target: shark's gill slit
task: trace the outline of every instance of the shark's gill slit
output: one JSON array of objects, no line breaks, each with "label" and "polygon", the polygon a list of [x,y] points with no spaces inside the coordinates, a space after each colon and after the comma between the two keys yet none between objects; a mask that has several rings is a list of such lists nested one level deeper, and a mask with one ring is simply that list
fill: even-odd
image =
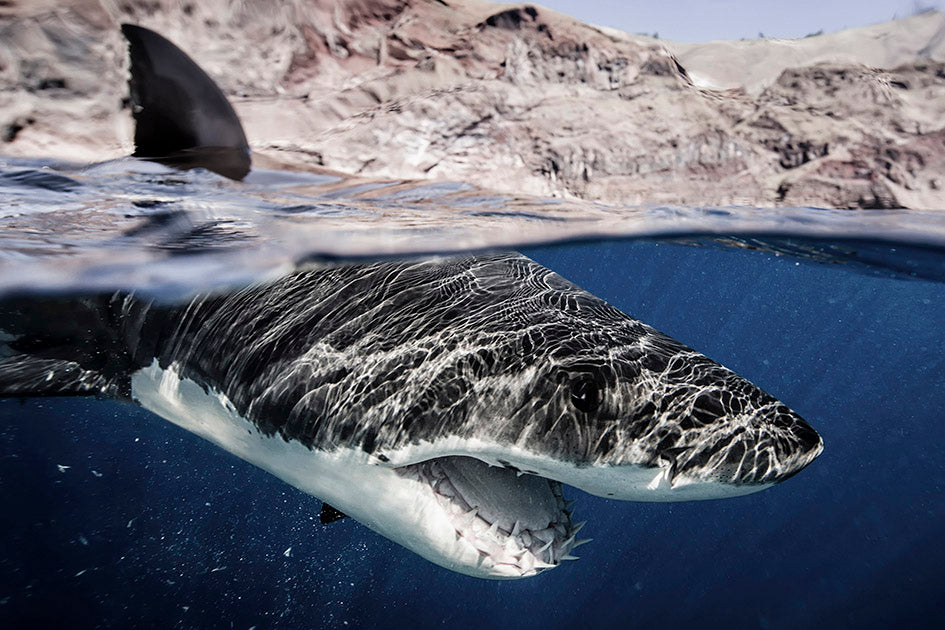
[{"label": "shark's gill slit", "polygon": [[488,559],[499,576],[525,577],[555,566],[565,559],[571,559],[570,551],[577,546],[576,535],[580,526],[574,524],[560,482],[534,475],[523,474],[513,467],[493,466],[473,457],[461,456],[443,456],[393,469],[402,477],[416,481],[432,495],[454,525],[456,537],[475,549],[483,560]]}]

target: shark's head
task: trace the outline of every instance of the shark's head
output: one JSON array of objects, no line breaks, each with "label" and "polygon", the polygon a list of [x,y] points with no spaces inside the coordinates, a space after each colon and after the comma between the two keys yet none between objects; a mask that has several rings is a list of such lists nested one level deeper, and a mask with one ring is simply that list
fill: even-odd
[{"label": "shark's head", "polygon": [[[299,361],[283,382],[327,383],[315,389],[305,386],[306,403],[291,410],[302,420],[310,413],[346,420],[309,427],[311,444],[332,444],[336,458],[361,461],[363,472],[346,476],[344,496],[325,497],[334,505],[388,537],[451,569],[483,577],[525,577],[568,559],[578,532],[562,495],[563,483],[599,496],[638,501],[670,501],[734,497],[762,490],[797,473],[821,453],[822,439],[801,417],[747,380],[624,313],[524,257],[511,255],[364,267],[346,284],[373,282],[375,273],[394,281],[376,303],[350,306],[359,314],[312,350],[318,361]],[[284,424],[283,435],[296,430]]]}]

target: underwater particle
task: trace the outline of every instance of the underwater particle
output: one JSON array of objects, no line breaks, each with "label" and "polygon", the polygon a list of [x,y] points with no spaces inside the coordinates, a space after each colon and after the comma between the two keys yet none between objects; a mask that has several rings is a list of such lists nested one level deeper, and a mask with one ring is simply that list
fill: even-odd
[{"label": "underwater particle", "polygon": [[63,473],[70,468],[72,467],[68,465],[57,464],[57,467],[60,473]]},{"label": "underwater particle", "polygon": [[290,546],[283,552],[283,556],[287,557],[291,557],[292,547]]},{"label": "underwater particle", "polygon": [[93,469],[91,471],[92,475],[98,478],[99,478],[103,477],[103,473],[101,473]]},{"label": "underwater particle", "polygon": [[78,541],[84,546],[89,546],[89,542],[81,533],[78,537]]},{"label": "underwater particle", "polygon": [[88,569],[82,569],[74,575],[74,577],[78,577],[84,574],[87,570]]}]

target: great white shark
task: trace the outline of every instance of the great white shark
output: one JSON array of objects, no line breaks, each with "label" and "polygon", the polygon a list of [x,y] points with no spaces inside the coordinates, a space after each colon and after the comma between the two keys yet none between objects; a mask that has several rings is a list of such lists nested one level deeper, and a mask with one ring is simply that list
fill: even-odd
[{"label": "great white shark", "polygon": [[[508,253],[349,264],[311,263],[277,280],[234,291],[209,292],[177,304],[165,304],[131,291],[71,296],[9,295],[0,305],[0,396],[100,396],[136,403],[325,501],[324,521],[346,515],[437,564],[465,574],[488,578],[527,578],[572,558],[580,525],[573,522],[562,484],[621,501],[671,501],[733,497],[762,490],[793,476],[820,454],[823,444],[816,431],[788,407],[735,373],[615,308],[524,256]],[[223,117],[208,146],[190,126],[210,123],[191,115],[155,122],[140,97],[150,84],[139,68],[164,76],[203,72],[178,49],[149,30],[124,26],[131,42],[133,99],[137,124],[184,126],[171,153],[188,156],[249,155],[236,115]],[[175,104],[201,102],[185,81],[169,82],[186,92],[171,99]],[[167,151],[143,137],[137,151],[155,160]],[[174,158],[168,162],[178,167],[203,166]],[[221,110],[217,99],[205,111]],[[152,44],[136,48],[135,38]]]}]

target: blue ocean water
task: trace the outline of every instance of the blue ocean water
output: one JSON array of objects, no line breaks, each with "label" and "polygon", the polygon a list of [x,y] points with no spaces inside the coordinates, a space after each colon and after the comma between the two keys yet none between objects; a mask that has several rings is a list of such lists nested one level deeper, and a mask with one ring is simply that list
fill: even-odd
[{"label": "blue ocean water", "polygon": [[524,248],[523,252],[598,296],[738,372],[800,412],[825,439],[825,453],[798,476],[761,493],[723,501],[659,504],[608,501],[565,488],[593,542],[579,549],[580,559],[531,579],[509,582],[480,581],[441,569],[347,519],[325,526],[318,524],[319,501],[135,406],[107,401],[39,399],[0,401],[0,627],[14,627],[65,619],[71,627],[360,627],[364,626],[663,627],[699,626],[750,628],[843,627],[943,627],[945,458],[940,455],[945,436],[945,283],[916,278],[881,267],[866,270],[832,256],[826,264],[764,251],[628,239]]}]

